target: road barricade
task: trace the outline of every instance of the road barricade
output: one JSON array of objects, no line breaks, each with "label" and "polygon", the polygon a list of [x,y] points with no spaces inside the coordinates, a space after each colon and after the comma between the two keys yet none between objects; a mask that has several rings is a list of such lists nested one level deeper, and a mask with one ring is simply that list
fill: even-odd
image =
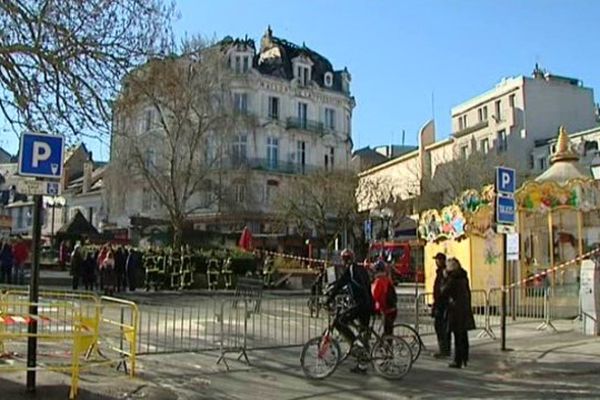
[{"label": "road barricade", "polygon": [[[112,297],[102,296],[100,302],[102,313],[99,326],[100,331],[98,352],[103,357],[110,360],[114,358],[109,353],[115,354],[119,361],[117,368],[123,367],[124,371],[132,377],[135,376],[136,367],[137,345],[139,326],[139,311],[138,306],[134,302]],[[130,368],[126,367],[129,360]]]},{"label": "road barricade", "polygon": [[[36,303],[18,300],[4,295],[0,299],[0,341],[3,345],[3,354],[0,366],[0,372],[33,371],[45,371],[65,372],[70,374],[70,385],[69,398],[73,399],[77,396],[81,363],[87,348],[87,344],[93,337],[94,333],[84,328],[81,308],[76,304],[70,302],[54,301],[43,301]],[[38,347],[36,367],[28,366],[26,357],[21,355],[26,353],[28,338],[36,338]]]}]

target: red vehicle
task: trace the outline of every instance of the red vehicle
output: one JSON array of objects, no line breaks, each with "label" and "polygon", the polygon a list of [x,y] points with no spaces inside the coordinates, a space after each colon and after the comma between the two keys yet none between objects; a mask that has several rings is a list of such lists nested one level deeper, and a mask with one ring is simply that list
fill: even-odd
[{"label": "red vehicle", "polygon": [[415,280],[420,283],[424,283],[424,274],[423,245],[417,241],[382,241],[378,242],[374,242],[370,245],[367,261],[370,268],[373,263],[380,259],[393,266],[392,270],[396,281],[405,282],[415,282]]}]

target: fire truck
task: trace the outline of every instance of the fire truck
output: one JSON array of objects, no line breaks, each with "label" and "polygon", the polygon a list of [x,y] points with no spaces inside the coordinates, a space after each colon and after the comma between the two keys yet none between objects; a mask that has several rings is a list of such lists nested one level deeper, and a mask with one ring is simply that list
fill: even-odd
[{"label": "fire truck", "polygon": [[395,281],[402,282],[413,282],[424,283],[424,248],[423,243],[417,240],[407,240],[405,241],[379,241],[371,243],[366,261],[366,263],[369,268],[378,260],[382,260],[392,267],[392,270]]}]

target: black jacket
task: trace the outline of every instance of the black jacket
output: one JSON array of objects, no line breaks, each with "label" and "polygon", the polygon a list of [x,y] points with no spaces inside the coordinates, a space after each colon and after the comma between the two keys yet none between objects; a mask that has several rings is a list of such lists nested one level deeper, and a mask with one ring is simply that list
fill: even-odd
[{"label": "black jacket", "polygon": [[447,302],[448,327],[450,331],[463,331],[475,329],[475,324],[471,306],[471,293],[469,287],[469,283],[466,271],[462,268],[449,272],[445,282],[441,288],[440,295],[441,300]]},{"label": "black jacket", "polygon": [[357,307],[366,310],[372,311],[373,307],[373,302],[371,290],[369,274],[364,267],[360,267],[354,263],[347,267],[339,279],[334,284],[329,293],[330,298],[334,296],[347,286],[351,297]]},{"label": "black jacket", "polygon": [[443,268],[437,268],[436,273],[436,277],[434,282],[433,291],[433,302],[432,317],[441,317],[445,313],[447,305],[447,301],[440,298],[442,286],[443,286],[446,280],[443,274],[444,270]]}]

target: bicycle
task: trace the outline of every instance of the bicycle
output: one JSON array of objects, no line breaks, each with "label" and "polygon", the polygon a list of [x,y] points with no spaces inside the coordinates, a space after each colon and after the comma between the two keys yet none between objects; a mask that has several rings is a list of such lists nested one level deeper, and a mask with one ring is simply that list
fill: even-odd
[{"label": "bicycle", "polygon": [[421,338],[419,334],[411,325],[404,323],[396,323],[393,327],[393,331],[394,335],[400,336],[402,338],[408,343],[411,349],[412,355],[412,363],[414,364],[418,359],[424,346]]},{"label": "bicycle", "polygon": [[[342,355],[339,342],[334,336],[334,326],[342,314],[342,307],[336,307],[332,317],[330,313],[328,326],[321,335],[308,340],[303,347],[300,359],[301,366],[305,376],[311,379],[324,379],[330,376],[351,353],[361,362],[371,364],[376,372],[388,379],[399,379],[406,375],[412,367],[412,354],[409,344],[399,336],[391,335],[379,335],[373,328],[371,323],[367,333],[374,341],[373,345],[365,346],[364,335],[360,335],[355,343],[349,344],[349,350]],[[362,343],[362,347],[355,345],[358,341]]]}]

